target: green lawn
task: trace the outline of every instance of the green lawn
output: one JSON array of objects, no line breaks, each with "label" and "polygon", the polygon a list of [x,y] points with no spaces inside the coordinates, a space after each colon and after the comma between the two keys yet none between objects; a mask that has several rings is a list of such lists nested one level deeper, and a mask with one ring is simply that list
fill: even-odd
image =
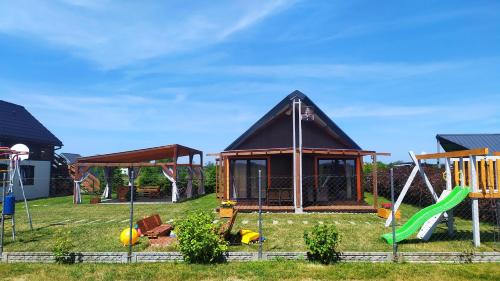
[{"label": "green lawn", "polygon": [[[19,238],[13,243],[10,238],[10,225],[7,221],[5,251],[51,251],[55,236],[61,230],[71,230],[76,247],[75,251],[127,251],[118,241],[119,232],[128,226],[129,205],[88,205],[89,197],[84,197],[84,204],[72,205],[72,197],[61,197],[29,201],[32,214],[35,231],[28,231],[23,203],[16,204],[16,220]],[[320,222],[336,224],[343,237],[341,245],[341,251],[391,251],[391,246],[379,239],[380,235],[390,230],[383,227],[384,220],[379,218],[374,214],[336,214],[315,213],[311,214],[264,214],[264,235],[267,240],[264,244],[264,251],[306,251],[303,239],[303,232]],[[434,235],[430,242],[412,240],[399,245],[400,251],[470,251],[472,235],[470,234],[471,222],[457,218],[456,224],[459,235],[455,238],[448,238],[444,226],[438,230],[438,235]],[[135,220],[154,213],[159,213],[164,221],[173,220],[173,222],[180,220],[190,211],[202,210],[213,211],[217,206],[216,197],[212,194],[194,200],[173,204],[135,205]],[[483,245],[478,251],[492,251],[499,250],[499,243],[492,240],[493,226],[486,224],[481,225]],[[233,232],[243,228],[257,230],[257,213],[239,214]],[[163,249],[147,247],[147,238],[141,238],[140,243],[134,247],[136,251],[166,251],[175,250],[175,246]],[[230,246],[230,251],[257,251],[257,245]],[[419,209],[404,204],[402,208],[404,219],[413,214]],[[367,201],[372,200],[368,196]]]},{"label": "green lawn", "polygon": [[466,280],[500,280],[500,267],[496,264],[395,264],[387,263],[381,264],[369,263],[341,264],[326,266],[304,262],[280,261],[272,262],[256,262],[234,263],[214,265],[192,265],[180,263],[144,264],[78,264],[74,265],[38,264],[0,264],[0,274],[3,280],[148,280],[286,280],[403,280],[407,281],[424,279],[431,280],[451,280],[455,281]]}]

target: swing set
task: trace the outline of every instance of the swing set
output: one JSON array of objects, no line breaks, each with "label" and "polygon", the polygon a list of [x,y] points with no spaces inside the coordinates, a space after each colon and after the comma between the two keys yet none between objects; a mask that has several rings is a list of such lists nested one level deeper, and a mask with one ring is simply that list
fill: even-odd
[{"label": "swing set", "polygon": [[33,230],[31,215],[29,209],[23,186],[23,178],[21,174],[20,163],[29,158],[29,151],[28,147],[22,144],[16,144],[10,148],[8,147],[0,147],[0,164],[6,168],[0,168],[0,174],[2,174],[2,206],[0,238],[0,253],[3,252],[4,233],[5,223],[5,219],[11,218],[12,228],[12,239],[14,242],[16,238],[15,221],[15,204],[14,187],[16,180],[16,175],[21,190],[21,194],[23,198],[28,220],[30,230]]},{"label": "swing set", "polygon": [[[489,155],[488,147],[475,149],[449,152],[417,155],[412,151],[408,152],[415,165],[394,205],[394,213],[398,210],[411,185],[418,172],[423,180],[433,199],[436,203],[442,200],[448,196],[452,190],[453,185],[463,187],[467,186],[471,188],[471,192],[467,195],[472,201],[472,218],[473,242],[475,247],[480,247],[480,241],[479,208],[478,200],[485,199],[500,199],[500,152],[495,152],[491,155]],[[445,169],[443,176],[446,183],[446,188],[440,196],[437,195],[421,164],[423,160],[444,159]],[[448,233],[453,236],[454,228],[453,209],[432,217],[423,225],[417,237],[423,240],[428,240],[439,222],[440,223],[443,218],[447,218]],[[392,221],[392,213],[388,217],[385,224],[386,227],[390,226]]]}]

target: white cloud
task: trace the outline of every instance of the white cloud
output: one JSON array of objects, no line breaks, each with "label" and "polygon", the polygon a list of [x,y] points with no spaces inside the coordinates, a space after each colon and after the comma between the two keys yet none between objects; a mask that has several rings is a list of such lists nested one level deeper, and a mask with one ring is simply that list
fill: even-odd
[{"label": "white cloud", "polygon": [[153,74],[177,73],[198,75],[201,74],[211,74],[227,76],[259,77],[272,78],[306,78],[329,79],[336,78],[340,79],[369,80],[374,79],[381,80],[385,80],[402,78],[425,75],[452,69],[457,69],[471,63],[469,62],[445,62],[411,63],[381,63],[347,64],[288,64],[262,65],[219,65],[209,66],[197,65],[196,67],[188,65],[179,65],[175,68],[169,65],[156,67],[138,68],[127,71],[129,78]]},{"label": "white cloud", "polygon": [[139,1],[135,2],[70,0],[45,2],[29,0],[0,2],[0,32],[40,40],[58,47],[66,48],[72,53],[95,62],[105,68],[115,68],[147,59],[179,52],[183,52],[219,42],[244,29],[248,28],[274,13],[288,6],[292,2],[283,0],[267,1],[251,1],[199,2],[189,6],[185,1],[169,2],[159,2]]}]

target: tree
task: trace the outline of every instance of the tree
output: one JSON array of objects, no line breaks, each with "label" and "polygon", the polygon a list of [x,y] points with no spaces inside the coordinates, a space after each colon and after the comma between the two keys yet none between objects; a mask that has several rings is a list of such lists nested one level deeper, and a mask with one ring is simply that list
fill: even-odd
[{"label": "tree", "polygon": [[205,167],[204,166],[205,184],[205,192],[207,193],[211,193],[215,192],[216,186],[216,167],[214,163],[210,162],[209,161]]}]

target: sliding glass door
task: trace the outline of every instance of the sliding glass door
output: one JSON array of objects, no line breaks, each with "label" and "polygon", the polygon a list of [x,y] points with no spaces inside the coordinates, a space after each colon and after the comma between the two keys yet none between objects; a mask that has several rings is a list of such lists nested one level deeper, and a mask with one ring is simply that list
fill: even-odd
[{"label": "sliding glass door", "polygon": [[318,159],[318,182],[316,198],[317,202],[332,203],[333,201],[340,200],[353,201],[357,199],[356,186],[356,159]]},{"label": "sliding glass door", "polygon": [[267,166],[268,164],[266,159],[235,159],[230,161],[231,177],[230,175],[231,197],[232,199],[241,200],[258,200],[259,170],[261,171],[262,187],[262,198],[266,198],[267,182]]}]

